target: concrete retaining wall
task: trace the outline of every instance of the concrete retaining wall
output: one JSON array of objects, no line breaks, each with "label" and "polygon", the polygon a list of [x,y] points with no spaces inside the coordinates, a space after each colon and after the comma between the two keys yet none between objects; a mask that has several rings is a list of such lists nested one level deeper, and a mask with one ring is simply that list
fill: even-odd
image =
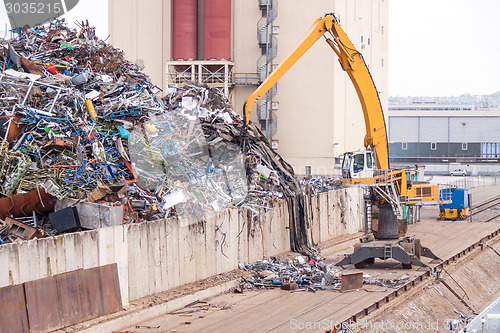
[{"label": "concrete retaining wall", "polygon": [[[4,245],[0,246],[0,287],[21,283],[81,268],[91,268],[117,262],[123,303],[162,291],[235,269],[240,262],[250,262],[289,251],[288,210],[286,203],[282,201],[270,210],[253,217],[247,210],[229,209],[202,222],[189,223],[182,219],[170,219],[144,223],[124,225]],[[319,194],[310,199],[309,209],[311,234],[315,242],[321,242],[343,235],[357,232],[364,227],[362,189],[352,188]]]}]

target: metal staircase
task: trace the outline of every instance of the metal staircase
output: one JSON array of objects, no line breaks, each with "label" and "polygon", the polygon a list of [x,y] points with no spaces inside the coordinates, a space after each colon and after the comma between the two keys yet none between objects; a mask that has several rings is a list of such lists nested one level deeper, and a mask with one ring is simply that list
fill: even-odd
[{"label": "metal staircase", "polygon": [[[257,25],[257,37],[259,45],[262,51],[262,55],[257,62],[257,71],[260,84],[261,84],[273,70],[273,61],[277,55],[278,40],[273,35],[273,23],[277,16],[277,0],[259,0],[259,6],[262,12],[262,16]],[[277,94],[277,88],[275,84],[257,104],[257,114],[261,125],[261,129],[265,131],[266,137],[270,139],[276,132],[277,128],[277,121],[276,116],[272,110],[273,97]]]},{"label": "metal staircase", "polygon": [[370,200],[369,199],[365,199],[365,215],[366,213],[365,220],[365,233],[370,233],[372,229],[372,218],[373,220],[372,213],[372,204]]},{"label": "metal staircase", "polygon": [[390,203],[394,213],[398,218],[402,218],[404,213],[403,210],[403,206],[407,203],[400,200],[400,196],[396,188],[392,173],[390,171],[392,170],[376,170],[381,172],[377,176],[379,177],[379,181],[373,184],[369,184],[368,187],[372,188],[379,196],[383,198],[389,203]]},{"label": "metal staircase", "polygon": [[392,257],[392,255],[393,243],[387,243],[385,244],[384,253],[384,260],[391,259]]}]

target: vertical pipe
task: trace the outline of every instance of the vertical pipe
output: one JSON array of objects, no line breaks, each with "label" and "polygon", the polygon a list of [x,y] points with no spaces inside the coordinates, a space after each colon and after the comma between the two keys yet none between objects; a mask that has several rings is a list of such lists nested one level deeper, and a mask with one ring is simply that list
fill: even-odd
[{"label": "vertical pipe", "polygon": [[204,59],[204,4],[204,0],[198,0],[197,6],[198,10],[197,25],[197,32],[198,36],[197,41],[198,50],[197,55],[197,59],[200,60]]},{"label": "vertical pipe", "polygon": [[420,138],[420,128],[421,118],[422,117],[418,116],[417,125],[417,162],[420,155],[420,143],[421,145]]},{"label": "vertical pipe", "polygon": [[174,0],[171,0],[171,9],[170,13],[171,17],[170,28],[170,59],[173,59],[174,51],[174,22],[175,18],[174,15]]},{"label": "vertical pipe", "polygon": [[447,142],[448,148],[448,157],[452,157],[450,156],[451,154],[451,150],[450,133],[450,117],[448,117],[448,144]]},{"label": "vertical pipe", "polygon": [[203,3],[204,16],[203,21],[203,50],[203,57],[208,60],[212,59],[219,60],[230,60],[231,25],[231,0],[211,0]]},{"label": "vertical pipe", "polygon": [[174,44],[172,56],[174,60],[180,59],[185,60],[192,60],[197,58],[197,0],[173,0],[173,42]]},{"label": "vertical pipe", "polygon": [[225,63],[224,66],[224,76],[225,74],[224,81],[224,92],[225,96],[229,96],[229,67],[227,63]]},{"label": "vertical pipe", "polygon": [[[272,38],[270,29],[272,21],[271,12],[272,8],[270,0],[266,5],[266,77],[270,75],[271,71],[272,61],[271,52],[272,44],[271,46]],[[266,137],[271,140],[272,134],[272,114],[270,110],[270,106],[272,102],[271,93],[272,87],[266,94],[266,104],[265,102],[266,110]]]}]

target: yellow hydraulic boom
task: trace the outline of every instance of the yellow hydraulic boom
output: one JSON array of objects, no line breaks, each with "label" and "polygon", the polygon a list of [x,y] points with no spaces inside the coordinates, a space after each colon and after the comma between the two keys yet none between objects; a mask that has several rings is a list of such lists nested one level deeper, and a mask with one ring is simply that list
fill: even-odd
[{"label": "yellow hydraulic boom", "polygon": [[248,96],[244,103],[244,113],[245,125],[249,122],[252,109],[259,100],[322,36],[338,57],[341,67],[347,73],[355,88],[363,110],[366,129],[366,134],[364,140],[365,147],[374,152],[377,169],[382,170],[382,174],[367,178],[344,178],[343,185],[366,185],[377,186],[390,195],[381,196],[389,201],[391,196],[398,205],[402,203],[430,202],[438,200],[437,185],[420,185],[413,188],[407,183],[406,170],[389,170],[388,143],[387,139],[385,121],[381,104],[375,84],[362,56],[355,48],[333,14],[326,14],[325,16],[317,19],[303,38],[298,44],[252,94]]},{"label": "yellow hydraulic boom", "polygon": [[338,57],[341,66],[350,78],[357,92],[363,111],[366,128],[366,134],[364,140],[364,146],[375,151],[376,164],[378,169],[389,169],[388,150],[384,118],[380,101],[372,78],[365,64],[362,56],[355,48],[333,14],[326,14],[325,16],[317,19],[302,40],[254,92],[245,100],[244,107],[245,124],[248,124],[253,107],[258,101],[322,36]]},{"label": "yellow hydraulic boom", "polygon": [[[399,223],[397,217],[405,215],[404,206],[420,205],[426,202],[437,202],[439,198],[436,185],[410,183],[406,170],[390,170],[385,122],[377,90],[362,56],[355,48],[341,27],[333,14],[326,14],[324,17],[317,19],[302,40],[268,77],[245,101],[244,110],[245,124],[248,124],[253,106],[322,36],[338,57],[342,68],[349,76],[357,92],[363,111],[366,128],[364,143],[367,150],[361,153],[344,153],[343,171],[343,185],[369,186],[371,203],[379,207],[378,223],[376,241],[360,245],[353,254],[347,256],[335,265],[354,264],[356,268],[363,268],[377,258],[384,260],[394,259],[402,263],[402,268],[411,268],[412,264],[422,266],[426,265],[419,259],[421,254],[434,259],[438,259],[429,249],[421,246],[420,241],[414,237],[400,238]],[[374,171],[372,152],[378,169]]]}]

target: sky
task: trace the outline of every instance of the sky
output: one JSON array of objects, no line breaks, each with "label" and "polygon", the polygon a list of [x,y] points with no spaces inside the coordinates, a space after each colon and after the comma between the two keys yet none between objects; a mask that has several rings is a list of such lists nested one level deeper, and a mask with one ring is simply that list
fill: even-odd
[{"label": "sky", "polygon": [[[96,27],[96,35],[102,39],[106,39],[108,35],[108,0],[79,0],[77,5],[63,16],[71,27],[76,27],[74,24],[75,21],[89,20],[89,24]],[[5,36],[6,24],[9,31],[10,27],[5,7],[2,0],[0,0],[0,35],[2,39]],[[37,3],[44,0],[31,0]]]},{"label": "sky", "polygon": [[79,1],[75,8],[63,16],[67,21],[68,23],[72,23],[75,21],[80,21],[88,19],[90,25],[96,27],[96,33],[99,38],[104,39],[108,38],[108,0],[79,0]]},{"label": "sky", "polygon": [[389,96],[456,96],[462,94],[490,94],[500,90],[500,0],[389,0]]}]

